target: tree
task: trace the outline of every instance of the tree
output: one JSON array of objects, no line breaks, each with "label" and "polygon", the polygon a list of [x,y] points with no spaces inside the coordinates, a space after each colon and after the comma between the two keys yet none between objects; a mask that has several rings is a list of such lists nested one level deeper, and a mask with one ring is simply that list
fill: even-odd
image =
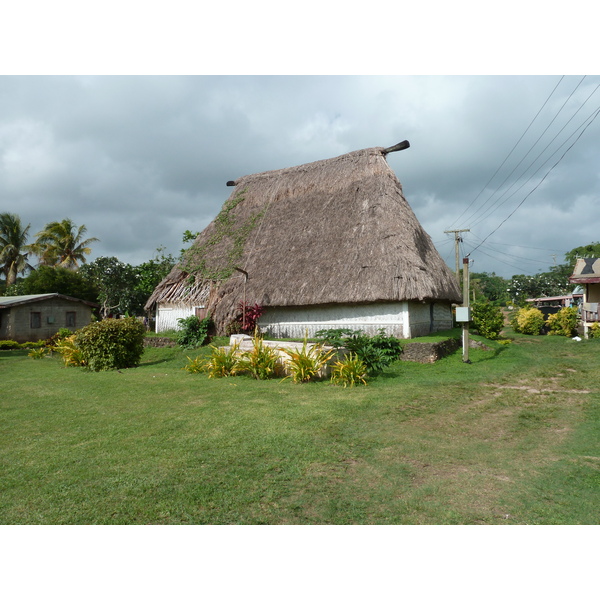
[{"label": "tree", "polygon": [[40,257],[40,264],[52,266],[58,266],[73,269],[77,269],[81,263],[87,262],[85,256],[91,253],[90,244],[99,240],[95,237],[83,239],[87,229],[84,225],[77,227],[70,218],[59,221],[55,221],[47,224],[43,230],[36,235],[36,240],[31,249]]},{"label": "tree", "polygon": [[471,273],[471,287],[475,292],[477,300],[485,299],[497,306],[505,304],[510,298],[507,290],[509,286],[509,281],[497,275],[494,272],[490,273],[485,272],[481,273]]},{"label": "tree", "polygon": [[100,257],[91,263],[83,265],[79,271],[85,280],[95,285],[98,290],[98,301],[101,305],[102,316],[106,317],[113,312],[125,314],[133,310],[132,294],[136,283],[136,275],[132,266],[120,261],[115,257]]},{"label": "tree", "polygon": [[578,247],[571,250],[565,254],[565,259],[571,268],[573,267],[575,263],[577,258],[595,258],[600,257],[600,242],[593,242],[587,245]]},{"label": "tree", "polygon": [[98,302],[98,291],[93,284],[85,280],[80,273],[63,267],[51,267],[43,265],[34,270],[24,279],[15,284],[8,292],[8,295],[18,295],[52,293],[58,293],[76,298],[93,302]]},{"label": "tree", "polygon": [[136,288],[144,296],[143,305],[153,292],[156,287],[168,274],[174,266],[176,261],[171,254],[165,256],[164,252],[165,248],[161,246],[156,249],[156,256],[146,262],[134,267],[137,274]]},{"label": "tree", "polygon": [[23,227],[19,216],[9,213],[0,213],[0,267],[5,277],[7,288],[14,284],[18,274],[32,268],[27,259],[31,248],[26,244],[30,225]]},{"label": "tree", "polygon": [[136,267],[120,261],[115,257],[101,257],[90,263],[82,266],[79,271],[86,280],[93,283],[99,291],[98,301],[102,306],[102,314],[105,316],[113,312],[132,315],[144,315],[144,305],[158,284],[173,268],[175,261],[171,255],[164,255],[164,248],[158,247],[156,256],[148,261]]}]

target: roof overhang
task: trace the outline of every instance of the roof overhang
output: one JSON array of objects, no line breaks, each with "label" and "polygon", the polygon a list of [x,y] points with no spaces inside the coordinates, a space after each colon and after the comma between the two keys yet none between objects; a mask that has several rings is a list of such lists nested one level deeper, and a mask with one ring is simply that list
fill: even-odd
[{"label": "roof overhang", "polygon": [[583,284],[589,284],[600,283],[600,276],[588,277],[590,276],[572,276],[568,279],[570,283]]}]

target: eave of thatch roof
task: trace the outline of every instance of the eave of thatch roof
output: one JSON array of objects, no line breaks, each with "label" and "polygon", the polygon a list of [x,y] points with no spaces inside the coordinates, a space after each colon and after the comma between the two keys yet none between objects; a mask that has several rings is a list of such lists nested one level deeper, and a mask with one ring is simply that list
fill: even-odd
[{"label": "eave of thatch roof", "polygon": [[[245,276],[238,268],[248,274],[245,293],[248,300],[266,306],[303,306],[320,304],[410,300],[461,302],[462,296],[454,276],[440,256],[403,196],[400,182],[388,165],[383,148],[371,148],[300,166],[246,176],[234,181],[235,188],[220,214],[199,236],[185,258],[157,288],[147,304],[148,309],[158,302],[184,300],[195,302],[212,294],[212,301],[219,312],[231,312],[242,298]],[[189,273],[196,274],[195,287],[190,287]],[[211,281],[219,281],[218,285],[209,285]]]}]

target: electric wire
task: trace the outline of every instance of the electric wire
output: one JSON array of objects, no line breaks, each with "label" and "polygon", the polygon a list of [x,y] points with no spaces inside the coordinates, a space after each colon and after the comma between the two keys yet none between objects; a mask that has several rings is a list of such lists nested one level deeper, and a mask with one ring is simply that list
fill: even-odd
[{"label": "electric wire", "polygon": [[[526,180],[511,194],[502,202],[499,202],[502,198],[517,182],[516,180],[509,188],[508,187],[492,206],[474,222],[469,227],[475,227],[501,207],[534,178],[537,174],[569,141],[585,124],[588,120],[592,118],[594,114],[598,109],[597,107],[584,121],[581,125],[573,131],[570,135],[536,170],[531,176]],[[521,177],[529,170],[546,151],[589,100],[594,93],[600,88],[599,83],[582,105],[577,110],[553,138],[530,164],[520,176]]]},{"label": "electric wire", "polygon": [[[536,146],[557,118],[586,77],[584,75],[577,85],[563,103],[558,111],[551,120],[544,130],[538,137],[533,144],[517,164],[497,188],[493,191],[484,204],[475,211],[470,219],[474,219],[478,213],[482,211],[506,183]],[[537,160],[545,151],[552,142],[549,143],[533,162],[528,165],[519,176],[519,178],[524,176],[525,174]],[[493,206],[513,187],[518,180],[518,177],[515,181],[492,205]],[[474,227],[475,223],[469,226]],[[490,213],[488,209],[486,214]]]},{"label": "electric wire", "polygon": [[463,212],[448,229],[452,229],[457,222],[464,216],[473,205],[502,168],[534,123],[560,84],[564,78],[564,74],[558,82],[552,91],[525,130],[503,161],[492,176]]},{"label": "electric wire", "polygon": [[488,234],[480,244],[473,250],[471,252],[475,251],[497,231],[501,228],[501,226],[509,220],[528,198],[541,184],[579,140],[592,123],[594,122],[600,112],[600,108],[598,108],[593,116],[574,141],[565,151],[555,164],[550,168],[538,183],[523,199],[514,209],[492,232]]}]

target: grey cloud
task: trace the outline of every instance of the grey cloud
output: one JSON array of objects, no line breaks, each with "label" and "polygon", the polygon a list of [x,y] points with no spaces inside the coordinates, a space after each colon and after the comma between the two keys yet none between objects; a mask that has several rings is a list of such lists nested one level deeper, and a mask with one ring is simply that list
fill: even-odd
[{"label": "grey cloud", "polygon": [[[409,138],[411,149],[387,157],[419,219],[445,256],[452,247],[443,231],[459,219],[455,226],[463,228],[516,162],[507,165],[464,216],[458,219],[495,172],[555,86],[560,77],[376,77],[280,76],[97,77],[0,77],[0,209],[18,213],[37,232],[49,221],[68,217],[88,227],[88,235],[100,238],[91,256],[118,255],[121,260],[134,263],[149,259],[158,245],[177,255],[184,229],[201,230],[215,216],[230,193],[225,181],[252,173],[292,166],[371,146],[388,146]],[[597,240],[590,219],[581,219],[582,205],[589,211],[598,204],[598,123],[594,123],[546,180],[486,244],[488,255],[474,253],[476,268],[508,275],[518,272],[519,260],[494,253],[501,243],[513,257],[535,256],[541,263],[526,267],[531,273],[552,265],[550,253],[524,249],[522,245],[553,249],[559,258],[572,247]],[[471,241],[474,246],[497,226],[542,176],[544,169],[521,192],[474,228]],[[599,83],[599,77],[588,77],[550,130],[555,133]],[[555,113],[580,78],[567,77],[546,109],[546,117]],[[599,92],[573,121],[578,123],[600,104]],[[526,140],[530,145],[548,121],[540,119]]]}]

